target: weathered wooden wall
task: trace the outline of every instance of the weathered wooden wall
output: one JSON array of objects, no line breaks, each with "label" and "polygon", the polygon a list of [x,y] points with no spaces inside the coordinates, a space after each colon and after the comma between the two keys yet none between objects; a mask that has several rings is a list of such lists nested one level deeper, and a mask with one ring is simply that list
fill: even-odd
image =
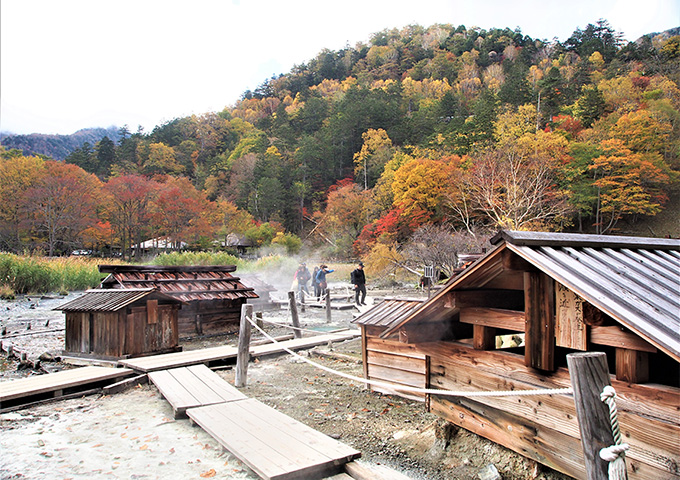
[{"label": "weathered wooden wall", "polygon": [[[574,400],[571,396],[557,395],[474,398],[430,396],[427,408],[448,421],[576,478],[586,478]],[[666,386],[630,384],[611,378],[612,385],[616,389],[619,420],[624,442],[629,443],[631,447],[627,453],[628,479],[633,480],[674,479],[680,478],[680,389]],[[419,350],[429,354],[429,387],[451,390],[489,391],[571,387],[568,369],[559,368],[552,374],[544,374],[525,366],[524,356],[506,352],[477,350],[460,343],[439,342],[435,344],[421,344]]]},{"label": "weathered wooden wall", "polygon": [[147,314],[148,306],[140,306],[113,312],[66,312],[66,320],[65,351],[71,353],[92,354],[104,357],[119,357],[129,355],[133,356],[172,350],[179,345],[177,322],[178,305],[154,305],[151,316]]},{"label": "weathered wooden wall", "polygon": [[[404,385],[421,388],[426,388],[426,356],[418,350],[416,346],[402,343],[392,340],[384,340],[376,337],[384,328],[366,327],[365,337],[365,377],[371,379],[399,385]],[[400,396],[424,402],[425,395],[421,394],[398,392]],[[394,394],[394,391],[379,387],[371,386],[371,390],[383,393]]]},{"label": "weathered wooden wall", "polygon": [[205,335],[228,332],[231,330],[238,331],[241,306],[247,300],[243,299],[231,300],[222,300],[193,301],[186,305],[183,305],[179,313],[179,335],[184,336]]}]

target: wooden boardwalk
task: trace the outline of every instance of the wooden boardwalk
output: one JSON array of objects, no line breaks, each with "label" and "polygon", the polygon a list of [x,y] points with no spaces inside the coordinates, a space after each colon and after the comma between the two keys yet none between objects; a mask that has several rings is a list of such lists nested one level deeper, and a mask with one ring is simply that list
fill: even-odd
[{"label": "wooden boardwalk", "polygon": [[0,383],[0,408],[19,405],[47,398],[59,397],[68,393],[72,393],[85,388],[110,383],[116,380],[134,374],[133,370],[125,368],[114,368],[91,366],[42,375],[38,375]]},{"label": "wooden boardwalk", "polygon": [[200,365],[155,371],[148,374],[150,380],[172,406],[175,413],[175,418],[185,416],[186,409],[200,406],[204,406],[236,400],[246,399],[247,397],[234,387],[222,379],[205,365]]},{"label": "wooden boardwalk", "polygon": [[320,479],[343,472],[346,463],[360,456],[360,452],[309,427],[254,399],[249,398],[210,406],[188,409],[187,413],[189,417],[262,478],[268,480]]},{"label": "wooden boardwalk", "polygon": [[[216,361],[235,359],[237,355],[237,346],[221,346],[205,349],[159,355],[122,360],[118,363],[138,371],[146,372],[199,364],[205,364]],[[348,340],[360,336],[360,330],[348,330],[344,332],[340,332],[284,341],[279,344],[272,343],[261,345],[251,346],[250,351],[251,357],[265,356],[282,352],[282,345],[292,350],[297,350],[338,341]]]},{"label": "wooden boardwalk", "polygon": [[337,441],[301,423],[254,399],[247,397],[203,364],[148,373],[149,377],[173,408],[176,417],[186,415],[265,480],[317,479],[341,473],[346,463],[360,456],[360,452]]}]

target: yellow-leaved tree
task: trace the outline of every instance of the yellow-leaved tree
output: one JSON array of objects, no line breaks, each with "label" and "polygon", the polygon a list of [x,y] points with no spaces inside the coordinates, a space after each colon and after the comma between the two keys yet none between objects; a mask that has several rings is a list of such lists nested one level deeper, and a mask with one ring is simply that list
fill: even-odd
[{"label": "yellow-leaved tree", "polygon": [[355,178],[363,177],[364,190],[368,190],[369,186],[372,187],[380,176],[386,163],[391,159],[393,153],[392,142],[385,130],[381,129],[370,129],[362,134],[363,144],[361,150],[354,155],[355,171]]}]

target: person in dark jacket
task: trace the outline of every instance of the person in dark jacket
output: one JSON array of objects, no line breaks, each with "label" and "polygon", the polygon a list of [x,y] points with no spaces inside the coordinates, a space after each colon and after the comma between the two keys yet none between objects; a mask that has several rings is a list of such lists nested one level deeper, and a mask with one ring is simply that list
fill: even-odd
[{"label": "person in dark jacket", "polygon": [[319,270],[319,266],[315,266],[312,273],[311,277],[311,281],[314,292],[314,296],[318,299],[320,298],[321,293],[319,285],[317,278],[317,275]]},{"label": "person in dark jacket", "polygon": [[355,299],[357,306],[366,305],[365,301],[366,293],[366,283],[365,274],[363,268],[364,266],[362,262],[358,262],[356,269],[351,272],[351,282],[354,286],[355,295]]}]

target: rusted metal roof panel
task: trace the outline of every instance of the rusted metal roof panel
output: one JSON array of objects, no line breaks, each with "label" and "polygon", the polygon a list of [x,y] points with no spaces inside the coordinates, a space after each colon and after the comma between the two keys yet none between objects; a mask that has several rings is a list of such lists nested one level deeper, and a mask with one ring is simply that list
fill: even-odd
[{"label": "rusted metal roof panel", "polygon": [[353,322],[362,325],[366,325],[388,327],[405,319],[414,311],[423,304],[423,300],[417,299],[386,299],[381,302],[366,312],[354,319]]},{"label": "rusted metal roof panel", "polygon": [[102,287],[116,288],[121,289],[154,287],[165,294],[186,302],[213,300],[230,300],[254,298],[259,298],[253,288],[247,287],[241,282],[239,277],[235,277],[230,274],[236,268],[232,266],[162,267],[149,266],[100,266],[100,271],[111,273],[102,283]]},{"label": "rusted metal roof panel", "polygon": [[78,312],[90,311],[109,312],[117,311],[156,292],[155,288],[146,288],[142,289],[95,289],[86,291],[82,296],[55,308],[55,310]]}]

